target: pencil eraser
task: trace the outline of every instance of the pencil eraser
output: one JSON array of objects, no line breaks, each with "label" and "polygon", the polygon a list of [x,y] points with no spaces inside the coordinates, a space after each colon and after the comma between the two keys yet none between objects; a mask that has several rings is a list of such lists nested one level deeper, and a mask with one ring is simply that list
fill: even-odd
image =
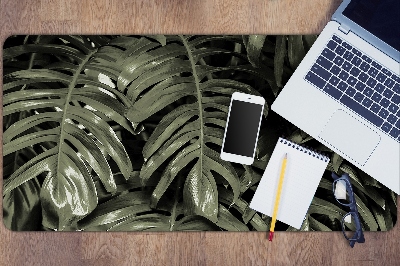
[{"label": "pencil eraser", "polygon": [[269,241],[272,241],[274,233],[275,232],[270,232],[269,235]]}]

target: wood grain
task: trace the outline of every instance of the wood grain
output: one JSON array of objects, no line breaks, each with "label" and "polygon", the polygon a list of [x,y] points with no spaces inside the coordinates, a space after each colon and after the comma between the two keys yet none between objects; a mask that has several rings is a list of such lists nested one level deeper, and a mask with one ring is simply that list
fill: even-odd
[{"label": "wood grain", "polygon": [[[95,233],[9,232],[0,220],[0,265],[250,265],[397,265],[400,258],[400,247],[398,243],[400,236],[400,228],[398,224],[389,232],[365,232],[366,243],[357,245],[351,250],[340,232],[328,233],[277,233],[272,243],[267,241],[266,233],[199,232],[187,233]],[[128,0],[112,1],[107,0],[87,1],[36,0],[32,1],[14,0],[0,0],[0,36],[2,43],[10,34],[128,34],[181,33],[204,34],[282,34],[319,33],[341,1],[337,0],[322,0],[316,1],[302,0],[153,0],[132,1]]]}]

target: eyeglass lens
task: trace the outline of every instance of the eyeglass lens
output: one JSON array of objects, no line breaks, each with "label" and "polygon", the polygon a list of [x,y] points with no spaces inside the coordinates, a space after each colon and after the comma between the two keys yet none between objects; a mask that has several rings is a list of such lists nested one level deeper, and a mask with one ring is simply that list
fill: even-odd
[{"label": "eyeglass lens", "polygon": [[334,185],[334,194],[339,203],[347,205],[348,203],[349,205],[351,201],[349,195],[349,190],[347,187],[347,183],[343,180],[337,180]]},{"label": "eyeglass lens", "polygon": [[353,239],[358,238],[355,236],[356,230],[356,223],[357,221],[353,213],[348,213],[344,216],[343,220],[342,227],[343,232],[345,235],[347,239]]}]

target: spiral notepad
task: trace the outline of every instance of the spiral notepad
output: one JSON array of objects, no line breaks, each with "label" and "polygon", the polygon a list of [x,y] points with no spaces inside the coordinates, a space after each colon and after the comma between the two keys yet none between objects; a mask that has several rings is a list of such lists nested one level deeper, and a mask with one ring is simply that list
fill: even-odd
[{"label": "spiral notepad", "polygon": [[305,147],[299,145],[280,137],[273,152],[254,196],[249,207],[266,215],[272,216],[283,157],[287,154],[287,163],[278,212],[277,219],[278,220],[295,228],[300,229],[304,219],[329,160],[329,158]]}]

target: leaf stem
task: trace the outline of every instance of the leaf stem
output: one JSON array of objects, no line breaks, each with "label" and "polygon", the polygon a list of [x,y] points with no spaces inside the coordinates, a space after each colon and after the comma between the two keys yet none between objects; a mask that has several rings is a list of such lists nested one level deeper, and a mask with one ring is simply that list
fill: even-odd
[{"label": "leaf stem", "polygon": [[68,92],[63,110],[63,115],[60,124],[60,142],[58,147],[57,168],[57,174],[59,171],[61,156],[62,142],[64,142],[64,126],[66,123],[66,117],[68,106],[70,105],[69,103],[72,96],[72,92],[76,85],[79,76],[82,71],[83,68],[90,59],[92,55],[96,53],[98,49],[96,49],[89,53],[86,57],[80,64],[75,72],[72,80],[68,88]]},{"label": "leaf stem", "polygon": [[200,142],[200,152],[199,156],[200,164],[200,169],[203,169],[203,147],[204,143],[203,141],[204,135],[203,137],[204,133],[203,124],[204,126],[203,119],[203,118],[202,95],[200,87],[200,81],[197,73],[196,66],[190,46],[188,42],[184,37],[183,35],[179,35],[187,51],[188,57],[190,61],[192,69],[193,77],[194,77],[197,91],[197,97],[199,108],[200,130],[200,134],[199,138]]}]

